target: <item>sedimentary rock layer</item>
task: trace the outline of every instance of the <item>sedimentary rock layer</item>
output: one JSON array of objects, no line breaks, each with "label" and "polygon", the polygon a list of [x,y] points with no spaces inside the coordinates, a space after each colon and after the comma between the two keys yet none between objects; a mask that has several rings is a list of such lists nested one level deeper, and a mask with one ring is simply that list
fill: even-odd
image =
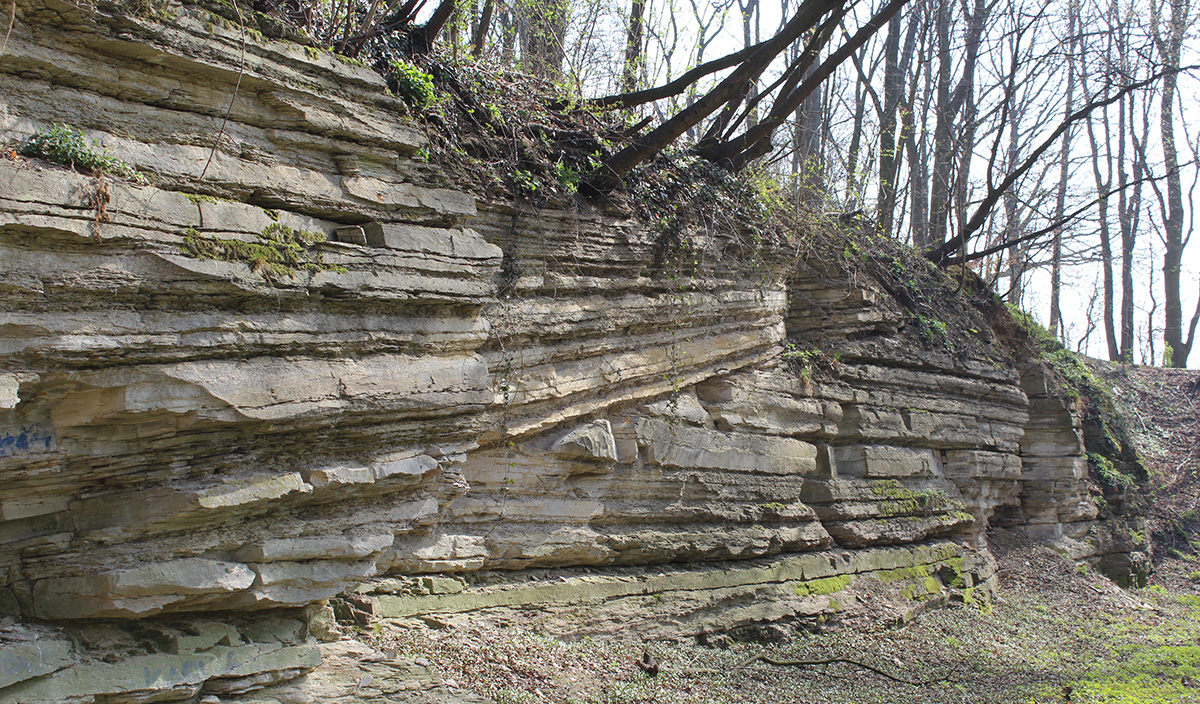
[{"label": "sedimentary rock layer", "polygon": [[[835,613],[836,594],[862,579],[902,582],[912,603],[984,596],[995,585],[984,529],[997,522],[1065,543],[1078,557],[1098,560],[1139,546],[1096,540],[1078,416],[1040,365],[996,340],[958,349],[913,343],[913,317],[884,287],[817,258],[793,260],[780,242],[749,261],[736,231],[693,233],[702,262],[684,275],[664,269],[657,228],[615,208],[576,200],[543,206],[478,198],[420,159],[423,130],[374,72],[283,41],[246,40],[217,17],[173,6],[149,19],[50,0],[17,0],[17,19],[0,66],[0,136],[12,147],[56,123],[68,123],[147,176],[144,182],[86,175],[29,156],[0,158],[0,602],[4,651],[0,701],[162,701],[269,686],[315,667],[320,603],[350,589],[392,616],[586,605],[594,617],[550,624],[561,635],[610,633],[634,608],[648,613],[644,636],[686,637]],[[100,661],[123,648],[139,663],[188,676],[142,677]],[[82,637],[103,618],[116,646]],[[809,365],[786,340],[827,360]],[[142,628],[166,629],[147,645]]]}]

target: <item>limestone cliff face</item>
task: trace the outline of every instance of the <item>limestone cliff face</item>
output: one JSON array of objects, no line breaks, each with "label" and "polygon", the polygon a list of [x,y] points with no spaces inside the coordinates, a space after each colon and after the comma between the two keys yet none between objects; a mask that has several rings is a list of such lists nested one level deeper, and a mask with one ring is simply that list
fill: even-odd
[{"label": "limestone cliff face", "polygon": [[[57,121],[81,128],[107,151],[149,175],[151,185],[84,175],[29,158],[0,158],[0,583],[1,701],[157,701],[244,691],[301,675],[320,658],[309,637],[315,605],[350,589],[380,614],[399,616],[588,604],[588,615],[552,626],[560,633],[606,633],[632,608],[646,616],[625,631],[665,637],[698,636],[810,619],[848,607],[834,595],[866,577],[898,584],[915,603],[985,595],[996,583],[984,529],[1004,524],[1059,543],[1078,559],[1119,561],[1142,547],[1096,520],[1077,409],[1060,398],[1052,374],[984,329],[970,349],[914,348],[912,317],[885,288],[836,261],[798,260],[782,248],[747,262],[737,232],[707,234],[704,263],[685,283],[663,274],[654,227],[582,202],[542,208],[476,199],[416,157],[425,139],[375,73],[287,43],[247,40],[244,68],[238,31],[176,8],[151,21],[51,0],[18,0],[15,28],[0,62],[0,135],[11,146]],[[782,355],[787,337],[834,355],[837,362],[809,371]],[[273,269],[258,249],[287,241],[302,259]],[[121,652],[133,668],[92,660],[89,648]]]}]

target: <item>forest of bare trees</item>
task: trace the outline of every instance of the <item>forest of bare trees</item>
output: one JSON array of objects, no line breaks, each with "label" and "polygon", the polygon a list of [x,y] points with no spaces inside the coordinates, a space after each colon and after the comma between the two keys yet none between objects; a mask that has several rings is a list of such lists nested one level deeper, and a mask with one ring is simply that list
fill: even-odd
[{"label": "forest of bare trees", "polygon": [[[1193,37],[1200,11],[1191,0],[958,0],[771,0],[445,0],[424,9],[420,0],[364,3],[377,26],[409,25],[410,51],[452,53],[457,59],[508,64],[560,85],[562,109],[617,112],[637,128],[626,145],[605,156],[585,180],[585,194],[612,191],[635,167],[667,148],[683,148],[733,172],[746,172],[805,206],[829,212],[859,212],[887,234],[913,244],[938,264],[969,264],[1010,303],[1028,308],[1070,346],[1109,359],[1186,366],[1200,318],[1198,256],[1187,248],[1192,229],[1191,200],[1198,180]],[[325,25],[351,25],[361,0],[344,0]]]}]

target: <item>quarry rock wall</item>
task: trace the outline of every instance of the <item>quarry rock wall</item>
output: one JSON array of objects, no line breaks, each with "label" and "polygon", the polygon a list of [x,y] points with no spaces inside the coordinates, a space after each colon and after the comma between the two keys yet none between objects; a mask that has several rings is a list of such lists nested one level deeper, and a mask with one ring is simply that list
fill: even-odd
[{"label": "quarry rock wall", "polygon": [[[706,639],[809,624],[860,608],[852,589],[866,579],[891,586],[917,609],[951,599],[985,601],[997,583],[985,529],[1001,524],[1059,544],[1078,560],[1111,561],[1143,547],[1099,520],[1089,486],[1078,410],[1056,394],[1053,374],[985,329],[971,348],[913,347],[911,315],[880,285],[781,243],[765,254],[747,258],[743,231],[703,233],[704,263],[683,277],[664,271],[657,229],[618,209],[576,201],[543,206],[476,197],[421,156],[425,135],[374,72],[294,44],[250,37],[202,10],[170,7],[149,18],[51,0],[18,0],[15,26],[0,63],[0,138],[12,148],[56,123],[74,126],[148,178],[94,177],[12,152],[0,160],[0,666],[0,702],[150,702],[236,695],[302,677],[322,661],[321,639],[332,640],[329,602],[377,617],[497,618],[539,610],[542,629],[555,634]],[[814,367],[785,350],[788,339],[833,360]]]}]

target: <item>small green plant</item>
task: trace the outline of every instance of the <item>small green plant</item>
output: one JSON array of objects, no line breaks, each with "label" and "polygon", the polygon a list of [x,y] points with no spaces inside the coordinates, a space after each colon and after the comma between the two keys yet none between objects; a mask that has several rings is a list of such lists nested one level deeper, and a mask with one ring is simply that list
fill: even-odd
[{"label": "small green plant", "polygon": [[432,76],[414,65],[399,59],[391,60],[391,66],[395,83],[394,92],[409,106],[418,109],[428,106],[437,97]]},{"label": "small green plant", "polygon": [[814,370],[820,370],[826,372],[835,372],[841,357],[841,353],[836,353],[831,356],[816,348],[804,348],[790,341],[785,346],[782,358],[807,381],[812,381]]},{"label": "small green plant", "polygon": [[951,347],[948,335],[948,330],[946,322],[923,316],[917,316],[916,320],[920,337],[926,344],[942,346],[949,348]]},{"label": "small green plant", "polygon": [[491,119],[495,123],[501,123],[505,122],[502,110],[495,104],[489,102],[484,105]]},{"label": "small green plant", "polygon": [[533,195],[539,189],[539,183],[536,177],[529,171],[522,169],[518,169],[513,172],[512,178],[514,187],[519,194],[527,197]]},{"label": "small green plant", "polygon": [[126,0],[124,7],[133,16],[163,23],[170,21],[174,16],[169,7],[169,3],[162,0]]},{"label": "small green plant", "polygon": [[1102,483],[1113,488],[1127,488],[1133,486],[1135,482],[1134,478],[1119,471],[1110,459],[1097,453],[1090,453],[1086,456],[1095,468]]},{"label": "small green plant", "polygon": [[352,66],[362,67],[366,67],[366,63],[360,58],[354,58],[345,56],[341,54],[334,54],[334,58],[341,63]]},{"label": "small green plant", "polygon": [[99,142],[92,140],[90,145],[81,131],[69,125],[59,123],[55,123],[30,137],[22,146],[19,153],[24,156],[45,159],[83,173],[94,175],[108,174],[128,179],[138,183],[145,183],[147,178],[132,166],[111,156],[105,151],[96,151]]},{"label": "small green plant", "polygon": [[581,178],[580,173],[574,168],[563,161],[557,161],[554,166],[556,176],[560,183],[569,194],[573,194],[577,193]]},{"label": "small green plant", "polygon": [[930,489],[919,493],[916,499],[920,511],[926,515],[929,515],[938,510],[947,506],[950,502],[949,497],[945,491],[940,489]]}]

